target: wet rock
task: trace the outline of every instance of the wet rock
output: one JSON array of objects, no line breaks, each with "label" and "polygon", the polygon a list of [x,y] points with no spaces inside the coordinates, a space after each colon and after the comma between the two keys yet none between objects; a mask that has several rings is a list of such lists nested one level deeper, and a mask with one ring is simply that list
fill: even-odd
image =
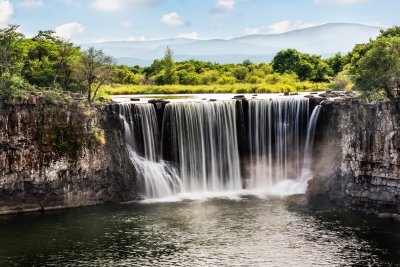
[{"label": "wet rock", "polygon": [[165,99],[152,99],[148,101],[148,103],[153,104],[157,110],[160,110],[164,108],[166,104],[171,103],[168,101],[163,100]]},{"label": "wet rock", "polygon": [[131,103],[132,102],[137,102],[141,100],[138,98],[130,98]]},{"label": "wet rock", "polygon": [[400,222],[400,214],[393,214],[392,217],[394,220]]},{"label": "wet rock", "polygon": [[238,99],[236,100],[245,99],[245,96],[243,95],[237,95],[232,98],[234,99]]},{"label": "wet rock", "polygon": [[216,99],[209,99],[210,102],[216,102],[218,100]]},{"label": "wet rock", "polygon": [[290,93],[286,92],[285,91],[284,96],[290,96]]},{"label": "wet rock", "polygon": [[392,213],[381,213],[377,215],[378,218],[383,219],[392,219],[393,215]]}]

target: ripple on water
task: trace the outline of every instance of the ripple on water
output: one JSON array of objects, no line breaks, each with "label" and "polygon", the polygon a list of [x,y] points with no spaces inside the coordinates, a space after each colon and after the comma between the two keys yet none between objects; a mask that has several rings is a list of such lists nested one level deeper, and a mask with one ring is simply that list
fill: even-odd
[{"label": "ripple on water", "polygon": [[260,198],[242,195],[239,199],[224,199],[190,200],[167,203],[134,203],[117,206],[84,208],[75,210],[57,211],[44,214],[36,214],[0,217],[0,266],[400,266],[400,224],[389,221],[379,221],[374,218],[325,207],[319,204],[310,204],[302,197],[292,197],[288,199]]}]

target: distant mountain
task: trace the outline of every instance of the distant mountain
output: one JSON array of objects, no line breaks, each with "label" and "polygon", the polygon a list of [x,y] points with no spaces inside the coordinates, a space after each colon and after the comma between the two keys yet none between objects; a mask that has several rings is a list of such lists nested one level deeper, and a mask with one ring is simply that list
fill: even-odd
[{"label": "distant mountain", "polygon": [[155,59],[162,58],[167,46],[174,50],[176,61],[192,59],[222,63],[239,63],[249,59],[254,62],[270,61],[278,51],[289,48],[293,48],[305,53],[317,54],[325,56],[329,56],[339,52],[345,53],[350,51],[355,44],[368,42],[368,40],[377,36],[382,28],[358,24],[338,23],[331,23],[289,32],[280,34],[271,34],[249,35],[228,40],[217,39],[209,40],[196,40],[180,38],[150,41],[121,41],[87,44],[81,45],[83,49],[93,46],[118,59],[119,63],[123,64],[147,66]]}]

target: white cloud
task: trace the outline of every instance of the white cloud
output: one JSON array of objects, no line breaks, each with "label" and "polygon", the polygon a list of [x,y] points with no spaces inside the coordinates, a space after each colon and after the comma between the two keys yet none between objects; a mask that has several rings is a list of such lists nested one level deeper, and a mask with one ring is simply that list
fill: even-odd
[{"label": "white cloud", "polygon": [[184,33],[177,35],[177,38],[195,39],[196,39],[200,38],[198,37],[198,33],[196,32],[193,32],[189,33]]},{"label": "white cloud", "polygon": [[3,25],[7,23],[14,13],[14,8],[12,4],[9,0],[0,0],[0,25]]},{"label": "white cloud", "polygon": [[131,36],[127,38],[126,41],[145,41],[147,40],[145,36]]},{"label": "white cloud", "polygon": [[76,39],[80,39],[79,38],[85,30],[83,26],[80,24],[76,22],[71,22],[59,26],[55,28],[56,35],[66,40],[71,40],[76,41]]},{"label": "white cloud", "polygon": [[123,10],[127,8],[146,6],[154,4],[158,2],[160,0],[93,0],[90,6],[94,9],[101,11],[106,11],[111,12]]},{"label": "white cloud", "polygon": [[287,20],[285,21],[281,21],[277,23],[266,26],[259,27],[253,28],[247,28],[242,32],[247,35],[254,34],[276,34],[283,33],[295,30],[302,29],[310,27],[317,26],[317,24],[309,23],[304,23],[300,21],[295,22],[291,22]]},{"label": "white cloud", "polygon": [[44,2],[41,0],[23,0],[18,3],[18,6],[25,8],[39,8],[44,6]]},{"label": "white cloud", "polygon": [[179,15],[175,12],[171,12],[173,13],[164,14],[161,19],[161,22],[167,25],[172,26],[182,26],[186,25],[186,22],[181,19]]},{"label": "white cloud", "polygon": [[314,0],[314,3],[319,4],[329,3],[329,4],[346,5],[356,4],[361,3],[365,3],[371,1],[369,0]]},{"label": "white cloud", "polygon": [[125,28],[130,28],[134,26],[134,24],[130,21],[123,21],[122,23],[121,21],[121,26]]},{"label": "white cloud", "polygon": [[236,0],[217,0],[214,6],[211,10],[211,14],[218,15],[227,15],[232,13],[234,9],[236,2]]}]

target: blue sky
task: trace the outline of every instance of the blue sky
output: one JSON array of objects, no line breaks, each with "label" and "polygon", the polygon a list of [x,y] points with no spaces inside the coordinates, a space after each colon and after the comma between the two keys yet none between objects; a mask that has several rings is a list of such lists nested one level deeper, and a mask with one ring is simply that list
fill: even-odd
[{"label": "blue sky", "polygon": [[33,35],[40,29],[54,29],[60,36],[80,43],[119,40],[147,40],[178,37],[196,38],[200,39],[221,38],[226,39],[254,33],[278,33],[325,23],[336,22],[358,23],[385,27],[400,24],[400,1],[395,0],[224,0],[0,0],[0,25],[4,26],[8,23],[20,24],[22,32],[29,36]]}]

